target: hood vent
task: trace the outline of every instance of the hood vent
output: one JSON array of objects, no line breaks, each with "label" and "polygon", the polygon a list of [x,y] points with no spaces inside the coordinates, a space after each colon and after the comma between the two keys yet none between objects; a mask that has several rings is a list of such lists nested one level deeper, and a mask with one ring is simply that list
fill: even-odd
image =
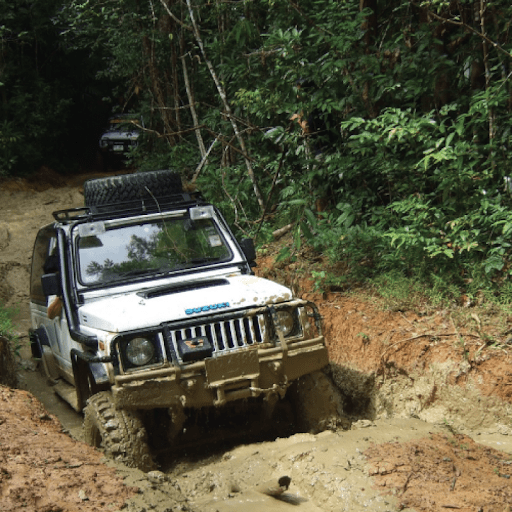
[{"label": "hood vent", "polygon": [[143,291],[136,294],[145,299],[149,299],[164,296],[169,294],[178,293],[189,291],[193,291],[208,288],[230,284],[226,279],[218,279],[204,282],[192,282],[185,285],[181,284],[164,286]]}]

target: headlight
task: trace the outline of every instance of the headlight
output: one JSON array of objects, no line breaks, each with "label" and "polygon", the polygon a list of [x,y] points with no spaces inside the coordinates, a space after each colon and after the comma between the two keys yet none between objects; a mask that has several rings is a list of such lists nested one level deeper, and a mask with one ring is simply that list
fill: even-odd
[{"label": "headlight", "polygon": [[294,329],[295,325],[294,317],[293,317],[292,313],[286,310],[281,310],[276,312],[280,328],[282,332],[285,337],[290,335]]},{"label": "headlight", "polygon": [[125,353],[128,361],[135,366],[140,366],[145,365],[151,362],[155,355],[155,346],[151,341],[145,338],[134,338],[126,344],[126,349]]}]

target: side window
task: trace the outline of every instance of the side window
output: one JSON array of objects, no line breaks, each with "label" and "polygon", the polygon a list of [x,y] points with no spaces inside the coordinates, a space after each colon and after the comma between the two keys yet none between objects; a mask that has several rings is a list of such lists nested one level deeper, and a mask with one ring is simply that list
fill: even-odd
[{"label": "side window", "polygon": [[56,271],[53,266],[58,265],[58,257],[56,249],[57,243],[56,232],[52,224],[41,229],[38,234],[35,242],[32,259],[32,264],[30,290],[30,297],[31,301],[42,305],[46,305],[46,298],[44,295],[41,282],[41,278],[43,274]]}]

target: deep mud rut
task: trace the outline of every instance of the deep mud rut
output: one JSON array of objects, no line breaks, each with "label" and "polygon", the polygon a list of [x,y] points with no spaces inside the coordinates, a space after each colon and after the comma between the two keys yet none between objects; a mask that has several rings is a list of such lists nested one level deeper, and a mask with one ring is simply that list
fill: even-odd
[{"label": "deep mud rut", "polygon": [[[510,418],[512,398],[512,365],[505,345],[499,353],[482,344],[478,334],[485,328],[497,339],[510,319],[497,319],[476,331],[457,325],[451,310],[420,315],[384,311],[363,300],[339,294],[313,294],[306,265],[275,265],[270,250],[260,258],[258,272],[295,287],[300,294],[317,302],[324,317],[334,379],[345,396],[346,422],[349,429],[315,435],[303,434],[255,443],[214,446],[164,459],[159,472],[148,474],[107,462],[133,491],[122,497],[129,512],[210,511],[333,511],[458,510],[490,512],[512,510],[512,432]],[[89,456],[94,451],[80,442],[82,418],[58,398],[45,383],[30,358],[26,333],[30,325],[27,306],[32,243],[39,228],[52,220],[51,211],[84,204],[79,189],[83,176],[70,183],[48,171],[32,183],[22,180],[0,184],[0,301],[19,308],[15,323],[22,337],[19,349],[19,387],[33,393],[51,415],[58,417],[65,433],[77,441],[69,449],[69,459]],[[44,451],[33,449],[33,460],[21,471],[21,455],[9,451],[10,414],[0,400],[0,435],[5,435],[0,449],[0,510],[35,510],[39,512],[111,510],[122,508],[112,497],[95,500],[92,496],[65,504],[58,496],[60,487],[77,485],[76,496],[84,484],[70,471],[52,472],[55,492],[48,487],[44,500],[31,491],[40,459],[45,459]],[[290,487],[278,497],[270,496],[265,491],[284,475],[291,477]],[[47,434],[49,443],[60,443]]]},{"label": "deep mud rut", "polygon": [[[404,419],[357,420],[350,431],[326,432],[317,435],[295,434],[290,437],[248,444],[227,443],[222,449],[205,444],[201,452],[181,453],[177,458],[170,456],[162,461],[161,473],[149,476],[139,471],[109,462],[124,477],[126,485],[140,488],[142,492],[128,501],[128,510],[140,512],[144,509],[157,511],[176,510],[188,510],[209,512],[248,511],[262,511],[277,512],[289,510],[304,511],[393,511],[398,509],[399,501],[395,496],[382,497],[374,486],[369,475],[370,467],[363,452],[373,445],[389,442],[405,442],[426,437],[433,433],[447,433],[445,425],[433,425],[414,418]],[[53,394],[38,371],[23,371],[24,386],[39,399],[50,413],[57,415],[65,430],[74,438],[80,440],[82,417],[74,412],[69,406]],[[291,486],[278,499],[267,495],[266,489],[275,485],[280,477],[285,475],[291,477]]]}]

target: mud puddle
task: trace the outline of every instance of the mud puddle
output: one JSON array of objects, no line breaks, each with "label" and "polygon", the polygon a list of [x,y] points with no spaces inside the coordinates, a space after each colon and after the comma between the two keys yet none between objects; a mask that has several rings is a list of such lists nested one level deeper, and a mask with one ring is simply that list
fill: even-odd
[{"label": "mud puddle", "polygon": [[[167,511],[169,502],[181,502],[182,510],[221,512],[243,510],[248,512],[265,510],[278,512],[287,510],[316,511],[355,511],[370,510],[379,511],[396,510],[397,502],[393,497],[383,497],[373,489],[368,473],[368,465],[363,453],[371,444],[397,440],[404,441],[425,436],[442,428],[414,419],[402,420],[381,420],[374,422],[363,420],[355,423],[351,431],[325,432],[317,435],[298,434],[269,441],[245,444],[226,443],[225,449],[205,443],[201,454],[196,450],[169,457],[162,461],[161,472],[149,476],[137,470],[114,464],[124,478],[126,485],[140,487],[141,493],[129,502],[128,510],[140,512],[144,510]],[[20,387],[33,393],[50,413],[58,417],[67,433],[81,442],[82,416],[56,395],[32,362],[24,361]],[[279,496],[270,496],[281,476],[288,476],[291,480],[289,487]]]},{"label": "mud puddle", "polygon": [[[217,445],[208,447],[207,439],[201,454],[195,450],[189,455],[185,452],[162,461],[161,471],[148,474],[112,463],[124,479],[126,485],[138,487],[140,491],[136,497],[130,499],[125,510],[132,512],[152,511],[161,512],[174,510],[170,504],[182,510],[201,512],[266,511],[339,512],[414,510],[405,506],[399,495],[384,495],[372,477],[371,465],[365,453],[369,448],[388,443],[397,445],[424,439],[437,435],[451,435],[451,427],[445,422],[429,423],[416,418],[381,418],[374,421],[364,419],[353,422],[351,430],[317,434],[295,434],[285,438],[246,444],[229,443],[224,450]],[[58,417],[66,431],[75,439],[81,440],[82,417],[56,396],[32,363],[26,360],[21,377],[22,387],[34,394],[50,413]],[[512,455],[512,438],[490,429],[483,431],[465,432],[478,442]],[[277,481],[284,476],[290,477],[290,485],[276,496]],[[387,461],[393,462],[392,454]]]}]

